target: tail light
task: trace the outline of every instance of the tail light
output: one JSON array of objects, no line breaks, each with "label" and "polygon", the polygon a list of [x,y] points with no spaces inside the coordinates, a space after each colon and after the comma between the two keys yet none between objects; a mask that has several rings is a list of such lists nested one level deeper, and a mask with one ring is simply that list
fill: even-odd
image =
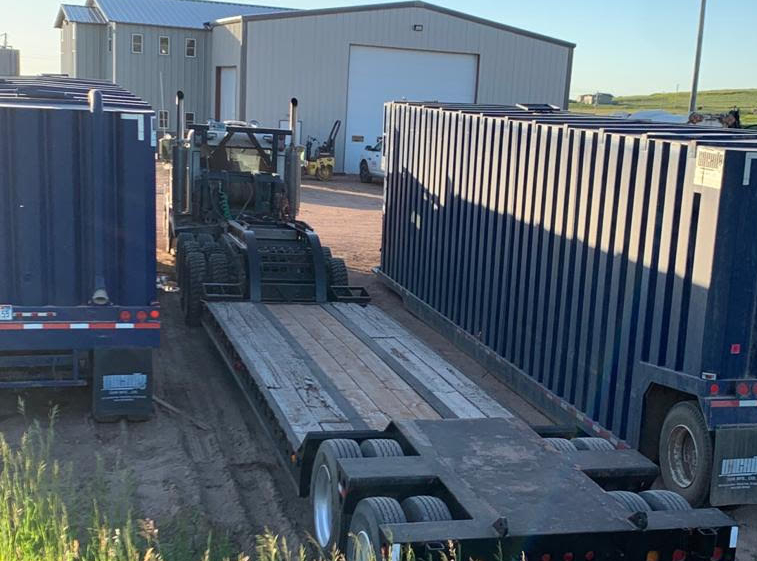
[{"label": "tail light", "polygon": [[649,552],[648,550],[646,557],[646,561],[659,561],[660,559],[659,551],[654,550],[650,550]]},{"label": "tail light", "polygon": [[712,383],[709,389],[710,395],[714,395],[712,396],[718,395],[719,391],[719,385],[716,383]]},{"label": "tail light", "polygon": [[574,560],[574,556],[572,552],[567,552],[563,554],[563,561],[572,561]]},{"label": "tail light", "polygon": [[551,561],[551,554],[547,553],[544,553],[540,558],[541,561]]},{"label": "tail light", "polygon": [[715,547],[712,554],[711,561],[719,561],[723,558],[724,552],[723,548],[721,547]]},{"label": "tail light", "polygon": [[151,319],[159,319],[160,315],[160,311],[158,310],[152,310],[149,315]]},{"label": "tail light", "polygon": [[672,561],[683,561],[685,560],[687,555],[685,551],[680,549],[675,549],[672,556]]},{"label": "tail light", "polygon": [[585,555],[585,560],[588,561],[593,561],[595,557],[595,555],[594,551],[587,551]]},{"label": "tail light", "polygon": [[143,322],[147,319],[147,313],[144,311],[141,310],[137,312],[136,317],[138,321]]},{"label": "tail light", "polygon": [[749,387],[746,383],[742,382],[737,384],[736,389],[737,394],[741,397],[746,397],[748,396],[750,392],[750,388]]},{"label": "tail light", "polygon": [[124,310],[120,312],[119,317],[120,321],[125,322],[129,322],[131,318],[131,314],[128,310]]}]

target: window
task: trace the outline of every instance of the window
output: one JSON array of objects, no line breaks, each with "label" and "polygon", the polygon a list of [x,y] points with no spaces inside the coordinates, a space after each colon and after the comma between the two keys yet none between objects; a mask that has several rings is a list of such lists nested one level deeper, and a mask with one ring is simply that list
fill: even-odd
[{"label": "window", "polygon": [[131,47],[132,53],[137,54],[142,54],[143,50],[143,34],[131,34]]},{"label": "window", "polygon": [[169,128],[169,112],[166,110],[159,110],[158,115],[159,121],[158,128],[164,130]]},{"label": "window", "polygon": [[159,55],[170,55],[170,38],[162,35],[159,39]]},{"label": "window", "polygon": [[193,112],[188,112],[186,113],[185,114],[185,125],[193,125],[195,122],[195,113]]},{"label": "window", "polygon": [[110,28],[108,28],[108,52],[112,52],[113,42],[113,30]]},{"label": "window", "polygon": [[196,40],[193,38],[185,38],[185,56],[191,58],[196,57]]}]

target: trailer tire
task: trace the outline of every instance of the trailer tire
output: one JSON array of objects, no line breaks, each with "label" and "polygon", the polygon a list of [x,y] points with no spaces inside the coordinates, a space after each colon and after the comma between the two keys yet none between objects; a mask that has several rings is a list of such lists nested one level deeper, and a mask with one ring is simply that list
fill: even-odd
[{"label": "trailer tire", "polygon": [[633,512],[648,512],[652,511],[652,507],[639,495],[635,493],[627,491],[609,491],[607,494],[611,496],[619,503],[630,511]]},{"label": "trailer tire", "polygon": [[226,256],[222,253],[214,253],[209,256],[207,262],[208,266],[209,280],[210,283],[227,284],[229,281],[229,270]]},{"label": "trailer tire", "polygon": [[348,439],[331,439],[323,442],[319,447],[315,457],[311,474],[310,487],[310,492],[315,540],[325,552],[329,552],[335,547],[339,549],[343,525],[341,503],[337,479],[337,468],[338,460],[344,458],[362,458],[361,448],[356,441]]},{"label": "trailer tire", "polygon": [[390,439],[370,439],[363,441],[360,445],[360,447],[363,457],[400,457],[405,455],[400,445],[396,440]]},{"label": "trailer tire", "polygon": [[201,234],[197,234],[197,240],[201,247],[203,247],[210,243],[214,243],[215,241],[212,235],[211,235],[207,233],[199,233]]},{"label": "trailer tire", "polygon": [[710,489],[713,458],[712,441],[704,418],[696,401],[682,401],[672,407],[664,420],[660,434],[659,454],[661,473],[666,488],[680,494],[692,505],[697,507],[706,503]]},{"label": "trailer tire", "polygon": [[349,279],[346,265],[343,259],[339,258],[331,258],[328,264],[330,277],[332,286],[345,286],[349,285]]},{"label": "trailer tire", "polygon": [[[356,561],[360,559],[373,559],[380,561],[384,558],[382,551],[382,545],[392,546],[387,559],[393,561],[400,561],[401,555],[401,549],[399,545],[381,543],[380,524],[390,524],[405,523],[407,520],[401,506],[395,499],[388,497],[370,497],[361,500],[357,505],[353,514],[347,541],[346,557],[347,561]],[[368,549],[372,553],[362,554],[360,553]]]},{"label": "trailer tire", "polygon": [[440,522],[452,520],[452,515],[444,501],[436,497],[424,495],[410,497],[401,502],[401,506],[407,520],[407,522]]},{"label": "trailer tire", "polygon": [[556,451],[561,452],[572,452],[577,450],[577,448],[571,440],[563,438],[544,438],[543,440],[552,446]]},{"label": "trailer tire", "polygon": [[196,326],[200,324],[202,308],[203,285],[206,275],[206,267],[205,258],[203,254],[199,252],[189,252],[186,258],[186,286],[183,290],[182,295],[184,299],[184,311],[185,323],[190,326]]},{"label": "trailer tire", "polygon": [[693,510],[692,507],[684,497],[674,491],[662,490],[649,490],[638,493],[653,511],[686,511]]},{"label": "trailer tire", "polygon": [[608,441],[602,438],[594,437],[578,437],[571,440],[577,450],[590,450],[594,451],[611,450],[615,450],[615,447]]}]

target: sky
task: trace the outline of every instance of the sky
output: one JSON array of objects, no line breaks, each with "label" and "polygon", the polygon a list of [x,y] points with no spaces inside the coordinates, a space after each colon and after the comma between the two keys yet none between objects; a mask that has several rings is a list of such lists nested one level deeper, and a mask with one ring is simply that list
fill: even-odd
[{"label": "sky", "polygon": [[[620,95],[645,94],[656,92],[689,91],[691,83],[700,0],[430,0],[434,4],[575,43],[571,96],[599,91]],[[699,89],[757,88],[757,35],[753,26],[757,19],[757,0],[708,0]],[[59,31],[52,26],[60,4],[60,0],[0,0],[0,34],[8,32],[8,43],[21,50],[22,73],[59,72]],[[296,8],[313,8],[376,3],[386,0],[257,0],[246,2]],[[65,0],[69,4],[84,4],[84,0]]]}]

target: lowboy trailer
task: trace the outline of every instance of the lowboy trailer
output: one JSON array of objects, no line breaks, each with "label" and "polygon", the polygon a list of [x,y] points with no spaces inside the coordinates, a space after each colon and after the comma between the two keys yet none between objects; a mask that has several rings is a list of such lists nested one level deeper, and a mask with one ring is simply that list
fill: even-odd
[{"label": "lowboy trailer", "polygon": [[[168,220],[173,229],[185,317],[190,325],[202,324],[263,428],[276,445],[278,459],[300,496],[311,498],[314,538],[325,551],[340,548],[350,560],[399,559],[405,547],[419,555],[439,558],[453,548],[466,557],[565,561],[626,558],[650,561],[734,560],[737,532],[733,521],[717,509],[693,509],[675,492],[650,490],[659,468],[634,450],[617,450],[605,440],[550,427],[528,427],[445,360],[367,300],[366,291],[348,285],[346,274],[306,224],[296,221],[296,200],[299,196],[299,170],[287,161],[297,149],[293,141],[286,151],[283,177],[264,169],[208,169],[208,162],[241,161],[240,154],[223,154],[195,136],[196,130],[176,150],[200,153],[174,157],[182,167],[194,159],[198,167],[185,173],[175,169],[172,193],[183,193],[190,207],[173,206]],[[278,161],[280,143],[271,142],[264,162]],[[230,131],[256,137],[254,152],[265,148],[254,130]],[[291,131],[278,131],[277,135],[291,138]],[[230,136],[223,146],[234,146]]]}]

